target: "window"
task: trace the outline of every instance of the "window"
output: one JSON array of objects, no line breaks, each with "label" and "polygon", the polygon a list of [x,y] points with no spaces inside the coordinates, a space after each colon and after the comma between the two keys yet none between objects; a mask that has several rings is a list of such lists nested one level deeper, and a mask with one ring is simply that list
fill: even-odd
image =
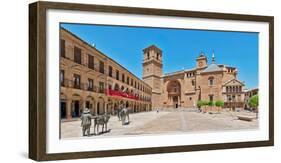
[{"label": "window", "polygon": [[104,82],[99,82],[99,93],[104,93]]},{"label": "window", "polygon": [[74,84],[74,88],[76,88],[80,89],[80,82],[81,76],[77,74],[74,74],[74,82],[73,80]]},{"label": "window", "polygon": [[195,81],[193,79],[191,82],[192,86],[195,86]]},{"label": "window", "polygon": [[231,96],[229,95],[227,95],[228,102],[231,102],[232,100]]},{"label": "window", "polygon": [[60,47],[60,53],[61,57],[65,57],[65,40],[61,39],[60,41],[60,45],[61,49]]},{"label": "window", "polygon": [[116,80],[119,80],[119,72],[120,71],[116,70]]},{"label": "window", "polygon": [[130,80],[128,76],[127,78],[127,83],[129,86],[129,80]]},{"label": "window", "polygon": [[236,96],[234,95],[232,95],[232,98],[233,102],[236,102]]},{"label": "window", "polygon": [[109,66],[109,74],[107,74],[111,77],[112,77],[112,73],[113,69],[112,66]]},{"label": "window", "polygon": [[147,58],[150,59],[150,54],[151,53],[147,52]]},{"label": "window", "polygon": [[90,55],[88,55],[88,66],[89,68],[94,70],[94,56]]},{"label": "window", "polygon": [[79,64],[83,63],[81,61],[81,49],[77,47],[74,47],[74,62],[78,63]]},{"label": "window", "polygon": [[125,80],[125,76],[126,75],[122,74],[122,81],[124,84]]},{"label": "window", "polygon": [[209,82],[210,87],[212,85],[214,85],[214,77],[212,76],[208,78]]},{"label": "window", "polygon": [[100,73],[104,73],[104,62],[100,61],[99,62],[99,71]]},{"label": "window", "polygon": [[88,89],[89,91],[93,91],[93,79],[88,79]]},{"label": "window", "polygon": [[157,60],[159,60],[159,53],[157,53]]},{"label": "window", "polygon": [[134,82],[132,78],[131,80],[131,85],[132,87]]},{"label": "window", "polygon": [[64,70],[61,70],[60,73],[60,80],[61,86],[64,86],[64,72],[65,74]]},{"label": "window", "polygon": [[137,86],[137,82],[135,80],[134,88],[138,87]]}]

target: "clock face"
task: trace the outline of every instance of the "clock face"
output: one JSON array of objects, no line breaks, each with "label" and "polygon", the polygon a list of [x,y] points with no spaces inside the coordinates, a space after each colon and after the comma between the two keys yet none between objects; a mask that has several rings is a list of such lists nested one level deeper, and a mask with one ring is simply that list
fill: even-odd
[{"label": "clock face", "polygon": [[202,67],[203,63],[201,62],[203,61],[199,62],[199,67]]}]

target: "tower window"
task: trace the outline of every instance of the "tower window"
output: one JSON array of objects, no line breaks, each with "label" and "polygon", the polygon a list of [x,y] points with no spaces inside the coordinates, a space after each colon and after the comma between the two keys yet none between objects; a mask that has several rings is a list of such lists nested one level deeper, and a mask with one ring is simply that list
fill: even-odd
[{"label": "tower window", "polygon": [[212,76],[208,78],[209,84],[210,86],[214,84],[214,77]]},{"label": "tower window", "polygon": [[151,53],[147,52],[147,58],[150,59],[150,54]]},{"label": "tower window", "polygon": [[191,82],[193,87],[195,85],[195,81],[193,80]]}]

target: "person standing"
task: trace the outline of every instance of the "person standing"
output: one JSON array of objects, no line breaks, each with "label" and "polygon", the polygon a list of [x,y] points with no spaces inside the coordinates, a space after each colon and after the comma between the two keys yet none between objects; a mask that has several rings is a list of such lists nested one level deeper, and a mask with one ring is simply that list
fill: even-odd
[{"label": "person standing", "polygon": [[87,136],[90,136],[91,118],[91,115],[89,110],[88,108],[84,108],[86,109],[82,112],[81,119],[82,135],[85,136],[86,136],[85,132],[86,133],[87,132]]}]

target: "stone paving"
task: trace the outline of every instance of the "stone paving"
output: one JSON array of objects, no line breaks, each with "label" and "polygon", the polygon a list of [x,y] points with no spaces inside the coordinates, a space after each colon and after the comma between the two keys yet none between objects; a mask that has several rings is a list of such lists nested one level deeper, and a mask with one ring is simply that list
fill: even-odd
[{"label": "stone paving", "polygon": [[[91,128],[92,137],[113,136],[132,135],[155,134],[175,133],[198,132],[216,132],[229,130],[251,130],[258,129],[258,120],[248,121],[238,120],[237,115],[244,115],[248,116],[255,117],[255,113],[243,112],[229,112],[225,111],[218,114],[200,113],[194,111],[178,110],[173,111],[161,111],[158,113],[155,111],[130,114],[130,124],[122,126],[121,121],[118,120],[117,116],[111,116],[109,121],[108,126],[109,131],[98,135],[93,135],[93,124]],[[81,120],[75,120],[77,121],[63,122],[61,124],[61,138],[70,138],[81,137],[81,126],[80,128]],[[101,132],[101,126],[100,129]]]}]

